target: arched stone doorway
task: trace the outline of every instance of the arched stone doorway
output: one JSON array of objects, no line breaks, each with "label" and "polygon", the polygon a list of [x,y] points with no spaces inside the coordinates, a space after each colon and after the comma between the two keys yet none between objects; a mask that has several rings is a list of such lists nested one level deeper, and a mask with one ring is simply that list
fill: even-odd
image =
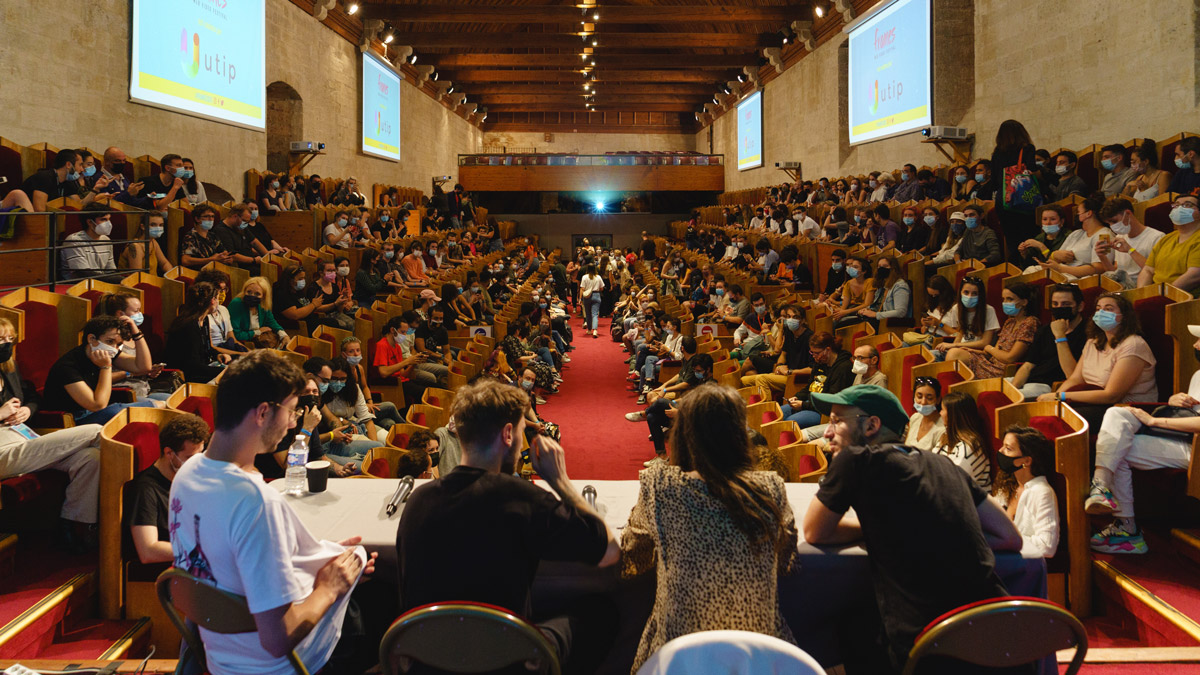
[{"label": "arched stone doorway", "polygon": [[290,142],[303,140],[303,101],[298,92],[286,82],[276,81],[267,85],[267,108],[266,123],[267,145],[267,170],[278,173],[287,171],[290,163]]}]

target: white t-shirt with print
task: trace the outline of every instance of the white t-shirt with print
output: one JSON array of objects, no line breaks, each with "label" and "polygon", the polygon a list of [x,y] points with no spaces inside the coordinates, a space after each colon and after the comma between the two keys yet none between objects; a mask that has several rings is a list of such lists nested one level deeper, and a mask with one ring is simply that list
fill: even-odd
[{"label": "white t-shirt with print", "polygon": [[[1150,227],[1146,227],[1137,237],[1125,237],[1132,248],[1145,258],[1148,258],[1155,244],[1165,236],[1164,232]],[[1131,254],[1124,252],[1114,252],[1114,261],[1118,269],[1125,272],[1132,280],[1136,280],[1142,269],[1133,259]]]},{"label": "white t-shirt with print", "polygon": [[[1095,263],[1098,259],[1095,252],[1095,245],[1101,234],[1106,234],[1111,242],[1114,235],[1108,227],[1100,227],[1090,237],[1082,228],[1074,230],[1068,234],[1059,251],[1071,251],[1074,255],[1074,261],[1066,264],[1070,266],[1080,266]],[[1069,278],[1077,278],[1068,274]]]},{"label": "white t-shirt with print", "polygon": [[[985,325],[984,331],[997,331],[1001,328],[995,309],[991,305],[986,305]],[[947,312],[942,322],[945,326],[956,329],[960,328],[958,317],[958,304],[954,304]],[[975,310],[968,310],[967,315],[967,323],[970,323],[974,316]],[[963,337],[965,341],[976,340],[979,336],[968,334]]]},{"label": "white t-shirt with print", "polygon": [[[245,597],[251,613],[259,613],[303,600],[311,594],[318,571],[345,549],[339,544],[314,538],[288,504],[284,496],[267,485],[260,474],[246,472],[229,462],[211,460],[201,453],[184,464],[173,481],[170,493],[170,527],[175,566],[197,577],[215,583],[218,588]],[[287,658],[271,658],[261,646],[258,633],[220,634],[201,629],[209,670],[215,675],[288,675],[295,672]],[[294,650],[310,671],[315,673],[328,661],[340,636],[349,593],[332,606]],[[366,553],[360,546],[355,550],[365,565]]]}]

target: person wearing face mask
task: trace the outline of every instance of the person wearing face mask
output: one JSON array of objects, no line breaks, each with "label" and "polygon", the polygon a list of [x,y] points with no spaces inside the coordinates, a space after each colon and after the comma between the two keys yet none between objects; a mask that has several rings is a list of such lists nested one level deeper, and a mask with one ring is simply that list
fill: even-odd
[{"label": "person wearing face mask", "polygon": [[695,354],[688,349],[695,349],[694,337],[692,343],[683,345],[684,352],[687,356],[681,365],[680,373],[662,386],[652,391],[648,396],[649,405],[643,410],[627,413],[624,418],[633,423],[645,421],[648,426],[656,457],[643,464],[648,467],[654,463],[666,461],[666,434],[674,417],[677,401],[707,382],[712,382],[713,358],[708,354]]},{"label": "person wearing face mask", "polygon": [[185,181],[182,195],[188,202],[194,206],[203,203],[207,201],[207,196],[202,182],[196,178],[195,167],[193,160],[189,158],[183,158],[182,161],[184,172],[183,177]]},{"label": "person wearing face mask", "polygon": [[1137,286],[1142,287],[1152,284],[1169,283],[1182,290],[1195,294],[1200,284],[1200,237],[1195,234],[1200,227],[1200,198],[1194,195],[1178,195],[1169,213],[1175,230],[1161,238],[1153,247],[1138,277]]},{"label": "person wearing face mask", "polygon": [[349,230],[349,212],[342,210],[336,213],[334,217],[325,227],[322,232],[323,237],[326,244],[332,247],[344,249],[349,248],[353,236]]},{"label": "person wearing face mask", "polygon": [[902,168],[900,176],[900,182],[897,186],[891,198],[894,201],[900,202],[915,201],[919,201],[925,198],[922,184],[918,179],[916,166],[912,164],[905,164]]},{"label": "person wearing face mask", "polygon": [[923,249],[930,238],[930,229],[923,219],[918,218],[918,210],[914,207],[905,207],[903,211],[898,235],[896,241],[896,249],[901,252]]},{"label": "person wearing face mask", "polygon": [[441,363],[430,359],[414,349],[416,327],[421,322],[415,311],[408,310],[399,316],[388,320],[383,329],[383,338],[376,342],[374,357],[372,361],[373,373],[386,382],[394,383],[398,380],[403,387],[406,400],[420,401],[427,386],[444,387],[448,380],[449,368]]},{"label": "person wearing face mask", "polygon": [[234,337],[241,341],[251,341],[256,334],[275,332],[283,345],[288,339],[288,335],[278,322],[272,312],[271,284],[264,277],[253,277],[244,282],[240,295],[230,302],[228,308],[230,314]]},{"label": "person wearing face mask", "polygon": [[863,258],[855,256],[848,259],[846,266],[847,280],[835,295],[830,298],[829,308],[832,312],[831,317],[835,322],[845,317],[856,317],[859,310],[868,308],[869,302],[873,300],[873,292],[874,288],[872,268],[870,262]]},{"label": "person wearing face mask", "polygon": [[[1076,367],[1057,390],[1039,396],[1038,401],[1070,401],[1072,406],[1094,428],[1099,429],[1105,412],[1109,407],[1122,403],[1159,401],[1155,369],[1158,361],[1141,333],[1141,326],[1131,301],[1118,293],[1103,293],[1096,301],[1096,310],[1088,327],[1088,339]],[[1083,384],[1092,385],[1093,389],[1082,391],[1071,391]]]},{"label": "person wearing face mask", "polygon": [[1066,276],[1070,279],[1082,278],[1101,272],[1097,247],[1102,243],[1106,249],[1113,239],[1113,233],[1099,216],[1105,200],[1100,193],[1094,193],[1076,206],[1079,228],[1068,233],[1060,248],[1048,256],[1048,260],[1038,263],[1041,267],[1055,271]]},{"label": "person wearing face mask", "polygon": [[1145,264],[1156,243],[1166,235],[1161,231],[1147,227],[1134,215],[1132,202],[1123,197],[1109,198],[1099,212],[1099,218],[1108,224],[1114,236],[1111,240],[1098,239],[1095,245],[1096,260],[1094,264],[1105,276],[1118,282],[1125,288],[1134,288]]},{"label": "person wearing face mask", "polygon": [[867,184],[865,191],[869,190],[869,202],[883,202],[887,200],[889,184],[895,182],[890,173],[886,174],[889,178],[883,179],[885,172],[874,171],[869,173]]},{"label": "person wearing face mask", "polygon": [[1176,145],[1174,163],[1177,169],[1170,183],[1169,192],[1193,195],[1200,193],[1200,137],[1189,136],[1184,138]]},{"label": "person wearing face mask", "polygon": [[925,261],[927,268],[934,268],[955,262],[966,231],[966,214],[960,211],[956,211],[951,214],[948,220],[948,226],[946,238],[939,249],[930,258]]},{"label": "person wearing face mask", "polygon": [[932,206],[927,206],[921,210],[920,221],[929,233],[923,245],[914,249],[923,255],[928,257],[937,253],[945,242],[949,234],[949,225],[947,220],[942,218],[940,211]]},{"label": "person wearing face mask", "polygon": [[1051,254],[1061,248],[1067,236],[1067,232],[1063,230],[1066,222],[1066,213],[1062,207],[1056,204],[1050,204],[1042,207],[1040,216],[1041,226],[1041,232],[1034,238],[1025,240],[1018,245],[1018,252],[1021,257],[1021,265],[1024,269],[1024,273],[1032,273],[1040,270],[1040,263],[1049,259]]},{"label": "person wearing face mask", "polygon": [[233,260],[232,256],[226,249],[223,242],[212,232],[217,219],[217,212],[212,206],[201,205],[192,211],[193,227],[183,234],[180,244],[180,259],[183,266],[193,270],[198,270],[212,261],[224,264],[232,264]]},{"label": "person wearing face mask", "polygon": [[[110,401],[112,385],[111,377],[114,369],[139,374],[149,373],[153,367],[152,359],[143,334],[131,317],[118,318],[100,314],[88,321],[82,329],[83,339],[80,345],[63,354],[50,368],[44,389],[44,408],[71,413],[77,424],[103,424],[127,407],[165,407],[161,401],[148,400],[131,403],[114,403]],[[123,332],[135,343],[133,355],[123,352]]]},{"label": "person wearing face mask", "polygon": [[1101,190],[1106,198],[1120,195],[1127,185],[1136,177],[1136,173],[1128,164],[1127,148],[1120,144],[1111,144],[1103,147],[1101,151],[1101,168],[1106,174],[1101,185]]},{"label": "person wearing face mask", "polygon": [[160,161],[161,170],[143,180],[143,193],[150,201],[150,208],[157,210],[165,210],[168,205],[185,196],[184,187],[187,174],[183,164],[183,159],[179,154],[170,153],[162,157]]},{"label": "person wearing face mask", "polygon": [[[339,356],[332,359],[330,385],[322,400],[324,404],[323,415],[331,416],[325,419],[343,434],[326,448],[326,453],[343,457],[352,457],[354,462],[360,464],[362,459],[371,448],[382,446],[387,434],[386,430],[375,426],[374,416],[368,408],[364,394],[358,384],[355,371],[343,357]],[[344,439],[346,434],[353,439],[347,443]]]},{"label": "person wearing face mask", "polygon": [[[139,220],[131,241],[122,252],[118,262],[120,269],[136,271],[147,270],[151,275],[158,276],[174,266],[163,253],[159,241],[165,242],[165,219],[160,213],[153,213]],[[137,240],[150,239],[148,244]]]},{"label": "person wearing face mask", "polygon": [[986,299],[986,284],[977,276],[967,276],[961,281],[957,302],[942,318],[942,325],[956,336],[952,341],[943,343],[934,353],[938,360],[942,360],[946,351],[954,348],[980,350],[986,345],[991,345],[1000,326],[995,309]]},{"label": "person wearing face mask", "polygon": [[999,182],[997,178],[990,160],[981,160],[973,167],[973,178],[974,184],[969,195],[970,200],[987,201],[996,201],[1000,188]]},{"label": "person wearing face mask", "polygon": [[[325,260],[318,262],[314,281],[308,288],[307,296],[316,307],[313,311],[319,323],[332,327],[352,331],[354,327],[353,315],[347,310],[355,304],[347,287],[340,283],[337,263]],[[347,274],[350,269],[346,266]]]},{"label": "person wearing face mask", "polygon": [[80,279],[92,277],[102,278],[113,283],[119,283],[120,276],[105,273],[115,272],[116,268],[112,244],[108,243],[113,229],[112,212],[102,206],[95,205],[83,208],[80,213],[86,228],[66,236],[59,254],[64,277],[68,279]]},{"label": "person wearing face mask", "polygon": [[215,224],[211,232],[221,242],[223,247],[229,254],[229,261],[240,268],[252,272],[258,271],[262,256],[253,245],[254,237],[250,229],[254,222],[256,207],[250,204],[238,203],[231,206],[228,215],[221,221]]},{"label": "person wearing face mask", "polygon": [[1026,400],[1031,400],[1052,390],[1052,385],[1065,379],[1067,374],[1073,372],[1083,351],[1087,336],[1088,323],[1082,313],[1084,295],[1078,286],[1073,284],[1057,284],[1050,288],[1052,322],[1039,328],[1025,356],[1025,361],[1011,380],[1012,384],[1019,389]]},{"label": "person wearing face mask", "polygon": [[178,413],[162,425],[158,435],[160,455],[153,463],[125,484],[123,490],[122,549],[124,558],[145,565],[157,565],[160,572],[174,559],[170,543],[170,526],[169,493],[171,484],[177,472],[192,456],[203,453],[210,436],[209,428],[203,419],[191,413]]},{"label": "person wearing face mask", "polygon": [[124,152],[118,147],[110,146],[104,152],[100,175],[92,186],[99,194],[109,194],[114,196],[119,202],[145,209],[151,209],[150,200],[145,197],[143,192],[144,182],[130,182],[130,178],[126,175],[126,171],[132,174],[131,166]]},{"label": "person wearing face mask", "polygon": [[913,415],[910,417],[904,440],[905,445],[929,452],[933,452],[943,445],[946,428],[941,413],[941,383],[936,377],[921,376],[914,379],[914,388]]},{"label": "person wearing face mask", "polygon": [[364,360],[362,345],[358,337],[348,336],[340,342],[340,354],[352,371],[355,379],[362,391],[368,411],[374,416],[376,426],[387,430],[396,424],[405,422],[395,403],[388,401],[374,402],[373,393],[369,384],[369,375],[367,365]]},{"label": "person wearing face mask", "polygon": [[20,194],[27,198],[17,203],[18,197],[8,198],[1,204],[5,209],[15,205],[22,205],[28,211],[42,212],[47,210],[46,205],[49,201],[65,197],[82,196],[82,207],[91,204],[99,192],[103,192],[109,183],[106,177],[98,178],[92,191],[80,196],[79,181],[83,171],[82,160],[77,150],[65,149],[57,152],[50,167],[37,170],[21,184]]},{"label": "person wearing face mask", "polygon": [[1057,553],[1060,532],[1059,513],[1056,495],[1046,476],[1055,472],[1054,444],[1035,428],[1013,425],[1004,431],[1002,446],[996,456],[999,471],[993,487],[993,495],[998,498],[1022,537],[1021,555],[1025,558],[1052,558]]},{"label": "person wearing face mask", "polygon": [[974,186],[973,176],[970,167],[962,165],[956,165],[950,172],[951,177],[950,198],[956,201],[965,201],[970,199],[970,193]]},{"label": "person wearing face mask", "polygon": [[284,269],[279,275],[279,279],[272,288],[273,302],[273,312],[278,323],[286,329],[299,330],[301,321],[307,321],[318,306],[309,301],[307,285],[307,274],[302,266],[296,265]]},{"label": "person wearing face mask", "polygon": [[345,180],[337,189],[330,203],[335,205],[350,206],[360,206],[365,204],[365,196],[358,192],[357,187],[357,180],[351,176]]},{"label": "person wearing face mask", "polygon": [[1076,174],[1078,159],[1076,153],[1069,151],[1063,151],[1054,156],[1054,170],[1059,182],[1054,186],[1052,194],[1054,201],[1060,201],[1074,195],[1086,196],[1089,192],[1087,185],[1083,179]]},{"label": "person wearing face mask", "polygon": [[308,178],[306,186],[305,202],[309,209],[324,205],[325,201],[324,191],[322,179],[319,175],[314,174]]},{"label": "person wearing face mask", "polygon": [[1172,178],[1171,172],[1159,168],[1159,152],[1156,142],[1151,139],[1144,139],[1142,143],[1134,148],[1132,152],[1130,165],[1135,177],[1126,185],[1121,195],[1135,202],[1141,202],[1150,200],[1160,194],[1165,194],[1169,188]]},{"label": "person wearing face mask", "polygon": [[883,319],[906,319],[912,316],[911,289],[907,280],[902,277],[900,264],[892,253],[884,253],[877,259],[875,272],[867,308],[859,309],[856,315],[843,317],[842,323],[848,325],[856,320],[865,321],[877,329]]},{"label": "person wearing face mask", "polygon": [[1000,330],[995,344],[986,344],[978,348],[952,348],[947,353],[946,360],[962,360],[978,378],[1002,377],[1010,364],[1022,363],[1032,344],[1039,326],[1038,317],[1030,315],[1030,311],[1036,307],[1034,287],[1017,281],[1004,288],[1002,294],[1002,309],[1007,318]]},{"label": "person wearing face mask", "polygon": [[207,328],[207,319],[218,303],[217,286],[207,281],[195,281],[186,289],[184,301],[175,320],[171,323],[166,335],[165,363],[169,368],[181,371],[188,382],[209,382],[222,372],[224,365],[229,363],[232,357],[213,348]]},{"label": "person wearing face mask", "polygon": [[955,262],[973,259],[979,260],[988,268],[999,264],[1003,261],[1001,245],[996,233],[985,221],[982,208],[971,204],[962,210],[965,230],[962,236],[962,240],[955,253]]},{"label": "person wearing face mask", "polygon": [[257,205],[264,213],[273,214],[286,210],[284,205],[282,188],[279,176],[268,172],[262,177],[256,198]]}]

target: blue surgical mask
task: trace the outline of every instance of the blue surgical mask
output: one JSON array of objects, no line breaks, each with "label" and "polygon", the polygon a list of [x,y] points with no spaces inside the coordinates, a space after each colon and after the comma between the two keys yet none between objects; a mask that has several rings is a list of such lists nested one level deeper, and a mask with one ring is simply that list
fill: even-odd
[{"label": "blue surgical mask", "polygon": [[342,381],[334,380],[329,383],[328,388],[332,393],[339,393],[344,389],[346,385],[346,381]]},{"label": "blue surgical mask", "polygon": [[1043,225],[1042,228],[1043,232],[1049,235],[1056,235],[1060,231],[1061,227],[1060,225]]},{"label": "blue surgical mask", "polygon": [[142,312],[138,312],[129,316],[135,324],[135,325],[140,326],[144,323],[144,316]]},{"label": "blue surgical mask", "polygon": [[319,383],[318,386],[319,392],[324,395],[330,388],[330,383]]},{"label": "blue surgical mask", "polygon": [[535,382],[522,379],[519,385],[526,391],[531,391],[535,384]]},{"label": "blue surgical mask", "polygon": [[390,219],[389,215],[385,213],[380,216],[380,222],[385,223],[387,223]]},{"label": "blue surgical mask", "polygon": [[1044,160],[1039,159],[1035,161],[1036,166],[1040,168],[1044,167],[1045,163],[1045,160]]},{"label": "blue surgical mask", "polygon": [[965,226],[969,229],[973,229],[978,226],[978,219],[975,217],[966,217],[965,222]]},{"label": "blue surgical mask", "polygon": [[339,218],[337,221],[337,225],[342,228],[346,227],[348,223],[347,219],[345,218]]},{"label": "blue surgical mask", "polygon": [[930,416],[937,412],[937,406],[932,404],[919,404],[914,402],[914,408],[916,412],[924,416]]},{"label": "blue surgical mask", "polygon": [[761,315],[765,313],[767,309],[768,308],[764,305],[760,305],[762,306],[755,306],[754,308],[756,313]]},{"label": "blue surgical mask", "polygon": [[393,259],[395,255],[395,251],[384,251],[383,255],[385,259],[389,260]]},{"label": "blue surgical mask", "polygon": [[182,177],[185,179],[190,179],[194,177],[194,171],[184,169],[184,174]]},{"label": "blue surgical mask", "polygon": [[857,278],[859,275],[859,271],[857,268],[847,267],[846,270],[847,275],[851,278]]},{"label": "blue surgical mask", "polygon": [[716,290],[715,288],[715,294],[718,296],[723,296],[725,293],[725,289],[721,288],[717,288]]},{"label": "blue surgical mask", "polygon": [[162,236],[164,232],[164,226],[152,226],[148,228],[148,233],[150,237],[156,239]]},{"label": "blue surgical mask", "polygon": [[965,175],[956,175],[955,179],[959,184],[963,184],[968,181],[968,176],[964,174]]},{"label": "blue surgical mask", "polygon": [[914,224],[916,218],[909,216],[903,217],[903,222],[906,226],[910,226]]},{"label": "blue surgical mask", "polygon": [[409,327],[411,328],[407,329],[405,334],[408,336],[412,336],[415,335],[416,330],[417,329]]},{"label": "blue surgical mask", "polygon": [[904,182],[905,181],[909,180],[909,174],[906,170],[901,173],[901,178]]},{"label": "blue surgical mask", "polygon": [[258,218],[259,214],[258,210],[251,210],[250,213],[251,219],[254,220]]},{"label": "blue surgical mask", "polygon": [[937,216],[933,215],[926,215],[923,219],[926,224],[930,226],[934,225],[937,220]]},{"label": "blue surgical mask", "polygon": [[1175,158],[1175,165],[1180,169],[1190,169],[1192,165],[1191,166],[1191,162],[1186,161],[1180,158]]},{"label": "blue surgical mask", "polygon": [[200,221],[200,228],[205,231],[211,230],[213,226],[214,221],[210,219],[205,219]]},{"label": "blue surgical mask", "polygon": [[794,332],[800,328],[800,320],[797,318],[791,317],[793,318],[787,318],[784,320],[784,324],[787,329]]},{"label": "blue surgical mask", "polygon": [[238,226],[240,230],[244,230],[248,228],[250,224],[249,222],[242,221],[241,223],[240,221]]},{"label": "blue surgical mask", "polygon": [[174,177],[184,179],[182,178],[186,178],[186,170],[182,167],[178,167],[180,168],[175,169],[173,173]]},{"label": "blue surgical mask", "polygon": [[81,174],[72,170],[67,172],[66,179],[68,181],[77,181],[81,176]]},{"label": "blue surgical mask", "polygon": [[843,269],[845,263],[839,262],[833,262],[831,266],[833,271],[839,271]]},{"label": "blue surgical mask", "polygon": [[306,285],[306,280],[302,279],[296,281],[295,286],[296,290],[303,290]]},{"label": "blue surgical mask", "polygon": [[1020,309],[1014,302],[1003,302],[1002,307],[1004,314],[1008,316],[1015,316],[1019,313]]},{"label": "blue surgical mask", "polygon": [[1101,165],[1104,170],[1109,171],[1113,170],[1116,165],[1115,161],[1111,159],[1104,159],[1101,161]]},{"label": "blue surgical mask", "polygon": [[544,309],[545,309],[548,307],[547,303],[543,302],[539,303],[539,308]]},{"label": "blue surgical mask", "polygon": [[706,375],[704,371],[694,371],[695,378],[699,381],[703,381],[706,379]]},{"label": "blue surgical mask", "polygon": [[277,189],[281,186],[280,185],[279,181],[272,181],[271,186],[273,189]]},{"label": "blue surgical mask", "polygon": [[978,304],[979,296],[969,296],[965,294],[961,294],[961,299],[962,303],[966,308],[971,309],[975,308]]},{"label": "blue surgical mask", "polygon": [[983,182],[985,178],[985,174],[981,173],[976,173],[974,177],[976,182]]},{"label": "blue surgical mask", "polygon": [[1116,328],[1120,323],[1118,315],[1114,312],[1107,310],[1097,310],[1093,316],[1093,321],[1101,330],[1110,331]]},{"label": "blue surgical mask", "polygon": [[1176,225],[1186,225],[1192,223],[1195,219],[1195,210],[1184,206],[1177,206],[1170,211],[1169,216],[1170,220]]},{"label": "blue surgical mask", "polygon": [[83,172],[83,177],[91,177],[95,175],[97,170],[95,165],[92,165],[85,168]]},{"label": "blue surgical mask", "polygon": [[857,223],[861,223],[862,219],[863,218],[859,215],[855,215],[853,220]]},{"label": "blue surgical mask", "polygon": [[357,366],[362,360],[362,356],[349,356],[345,358],[349,364],[353,366]]},{"label": "blue surgical mask", "polygon": [[352,217],[350,220],[351,224],[356,225],[359,223],[360,219],[359,217]]}]

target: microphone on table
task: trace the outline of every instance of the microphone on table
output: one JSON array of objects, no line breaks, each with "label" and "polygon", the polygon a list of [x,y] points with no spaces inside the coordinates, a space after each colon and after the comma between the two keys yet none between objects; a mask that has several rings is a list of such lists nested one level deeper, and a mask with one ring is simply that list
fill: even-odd
[{"label": "microphone on table", "polygon": [[392,516],[401,504],[407,501],[407,499],[413,488],[414,480],[411,476],[406,476],[401,479],[395,492],[389,500],[385,510],[388,517]]},{"label": "microphone on table", "polygon": [[593,510],[597,509],[596,504],[597,492],[593,485],[586,485],[582,492],[582,495],[586,501]]}]

